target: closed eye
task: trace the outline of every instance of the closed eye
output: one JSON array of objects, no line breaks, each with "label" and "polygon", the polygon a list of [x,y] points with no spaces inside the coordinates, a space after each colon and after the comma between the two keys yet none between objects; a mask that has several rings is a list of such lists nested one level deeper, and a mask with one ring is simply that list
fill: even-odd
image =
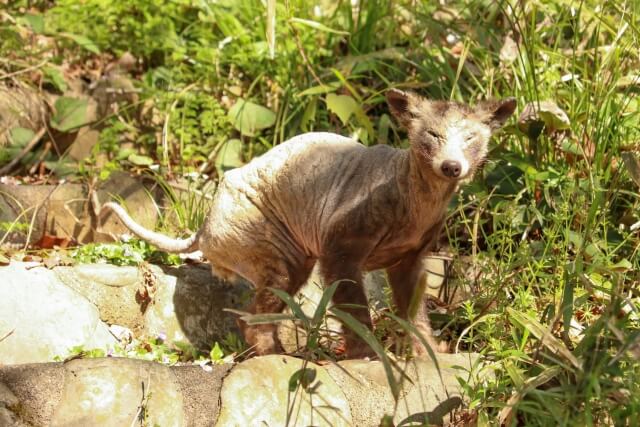
[{"label": "closed eye", "polygon": [[441,138],[442,137],[435,132],[431,130],[427,130],[427,133],[433,138],[437,140]]}]

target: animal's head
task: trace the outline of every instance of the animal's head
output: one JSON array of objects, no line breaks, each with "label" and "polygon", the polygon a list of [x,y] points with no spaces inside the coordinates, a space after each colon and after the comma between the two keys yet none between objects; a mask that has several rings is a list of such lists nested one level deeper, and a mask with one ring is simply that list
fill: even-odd
[{"label": "animal's head", "polygon": [[405,92],[393,89],[387,92],[387,100],[394,115],[407,130],[412,150],[432,168],[434,173],[442,179],[456,181],[471,177],[475,170],[483,161],[487,153],[488,142],[491,134],[502,126],[515,110],[516,102],[514,98],[497,101],[485,101],[473,107],[454,102],[428,100],[410,92]]}]

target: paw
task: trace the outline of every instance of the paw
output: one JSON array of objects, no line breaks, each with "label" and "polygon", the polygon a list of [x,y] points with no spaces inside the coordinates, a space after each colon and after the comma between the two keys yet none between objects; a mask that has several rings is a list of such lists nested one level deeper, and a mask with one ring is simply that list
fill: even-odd
[{"label": "paw", "polygon": [[245,331],[245,341],[257,356],[277,353],[280,348],[279,344],[275,336],[274,330],[270,328],[256,328],[248,327]]},{"label": "paw", "polygon": [[[430,336],[426,338],[427,343],[431,349],[435,353],[449,353],[449,342],[443,341],[438,342],[434,337]],[[412,339],[412,353],[415,357],[430,355],[427,349],[421,341],[416,338]]]}]

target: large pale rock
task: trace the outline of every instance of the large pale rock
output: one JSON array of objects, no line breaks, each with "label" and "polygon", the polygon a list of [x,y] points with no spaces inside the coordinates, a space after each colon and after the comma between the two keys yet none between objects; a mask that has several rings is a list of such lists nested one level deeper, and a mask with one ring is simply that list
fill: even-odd
[{"label": "large pale rock", "polygon": [[[106,215],[99,232],[86,188],[83,184],[64,183],[57,185],[26,185],[0,184],[0,222],[12,222],[17,219],[24,224],[34,224],[30,231],[12,232],[7,242],[14,244],[24,244],[29,236],[29,243],[36,243],[45,232],[50,235],[69,238],[81,243],[113,241],[114,237],[128,232],[128,230],[115,215]],[[100,185],[97,191],[99,201],[103,203],[116,197],[129,207],[133,218],[147,228],[155,228],[158,212],[157,206],[162,204],[163,194],[159,186],[152,182],[145,183],[122,172],[112,174],[108,180]]]},{"label": "large pale rock", "polygon": [[76,225],[74,219],[83,217],[84,213],[83,199],[86,198],[82,184],[48,185],[24,185],[0,184],[0,222],[12,222],[17,219],[22,224],[34,224],[30,231],[12,232],[9,238],[9,243],[24,244],[29,236],[29,243],[37,242],[42,236],[44,232],[61,237],[73,235]]},{"label": "large pale rock", "polygon": [[94,360],[74,360],[68,364],[61,401],[54,413],[50,425],[55,426],[87,426],[94,425],[119,427],[129,425],[137,419],[142,419],[149,425],[172,426],[179,427],[185,425],[182,394],[175,377],[168,367],[136,360],[122,360],[122,363],[113,363],[113,359],[96,359]]},{"label": "large pale rock", "polygon": [[89,348],[107,348],[115,343],[115,339],[109,332],[107,327],[100,319],[98,311],[87,299],[63,285],[57,280],[54,273],[46,268],[13,261],[9,266],[0,267],[0,334],[13,333],[0,343],[0,363],[23,363],[51,361],[54,357],[67,355],[71,347],[78,346]]},{"label": "large pale rock", "polygon": [[[127,327],[135,333],[141,333],[145,331],[144,316],[140,306],[136,301],[135,293],[142,281],[142,272],[138,267],[130,266],[116,266],[104,264],[85,264],[69,267],[58,267],[53,270],[57,278],[65,285],[82,295],[97,307],[102,320],[110,324],[115,324]],[[162,273],[160,269],[154,266],[152,271]]]},{"label": "large pale rock", "polygon": [[[322,367],[302,360],[284,356],[272,355],[250,359],[235,367],[223,382],[221,397],[222,406],[219,418],[216,425],[222,427],[267,425],[272,426],[348,426],[353,424],[349,406],[342,389],[338,386]],[[301,387],[296,380],[298,376],[306,378]]]},{"label": "large pale rock", "polygon": [[137,267],[122,267],[100,264],[89,264],[70,267],[58,267],[53,270],[62,283],[84,296],[98,308],[102,321],[126,327],[138,334],[157,335],[165,335],[167,340],[172,342],[179,341],[186,342],[204,351],[209,351],[214,342],[222,340],[230,331],[238,333],[234,314],[223,311],[224,307],[240,309],[250,300],[251,292],[249,285],[243,282],[234,285],[213,276],[208,265],[187,265],[176,268],[151,265],[145,267],[153,276],[155,292],[153,302],[146,307],[142,307],[136,298],[136,292],[145,285],[143,271]]},{"label": "large pale rock", "polygon": [[139,425],[136,419],[142,407],[146,412],[146,425],[203,427],[213,425],[219,413],[219,393],[223,379],[231,365],[217,365],[207,372],[198,366],[169,367],[151,362],[119,358],[74,360],[67,363],[28,364],[9,366],[0,366],[0,409],[4,406],[17,411],[7,413],[22,422],[37,426],[120,426]]},{"label": "large pale rock", "polygon": [[436,354],[439,370],[429,357],[397,362],[409,379],[404,378],[396,371],[395,376],[401,390],[397,406],[395,404],[382,363],[378,361],[351,360],[339,362],[339,366],[327,365],[326,370],[345,394],[350,406],[354,427],[378,426],[385,415],[393,416],[394,425],[407,425],[409,421],[418,422],[422,425],[440,425],[444,423],[451,411],[462,405],[461,390],[455,376],[463,373],[452,366],[458,366],[469,369],[478,356],[466,354]]},{"label": "large pale rock", "polygon": [[47,107],[45,101],[39,92],[35,89],[25,84],[21,84],[18,80],[13,80],[11,88],[0,83],[0,148],[10,142],[10,133],[13,128],[20,127],[30,129],[35,133],[44,126],[47,119]]}]

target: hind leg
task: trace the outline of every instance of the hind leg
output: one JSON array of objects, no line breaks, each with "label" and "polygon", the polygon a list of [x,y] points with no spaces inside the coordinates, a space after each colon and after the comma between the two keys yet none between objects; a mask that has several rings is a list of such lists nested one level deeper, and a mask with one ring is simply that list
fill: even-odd
[{"label": "hind leg", "polygon": [[[274,294],[269,288],[281,289],[291,295],[295,294],[309,276],[314,263],[310,262],[295,266],[285,266],[282,262],[274,261],[271,265],[262,265],[263,274],[253,282],[256,287],[256,296],[248,311],[254,314],[281,313],[285,307],[284,301]],[[247,325],[244,321],[239,321],[239,325],[242,331],[247,344],[252,347],[257,355],[273,354],[282,350],[277,338],[277,325],[273,324]]]},{"label": "hind leg", "polygon": [[[333,302],[337,305],[345,305],[341,309],[349,314],[371,331],[372,323],[368,308],[368,304],[362,283],[362,268],[359,262],[328,256],[320,260],[321,272],[326,286],[336,281],[342,280],[333,297]],[[343,325],[343,330],[346,349],[345,354],[347,358],[359,358],[376,355],[372,350],[348,325]]]}]

